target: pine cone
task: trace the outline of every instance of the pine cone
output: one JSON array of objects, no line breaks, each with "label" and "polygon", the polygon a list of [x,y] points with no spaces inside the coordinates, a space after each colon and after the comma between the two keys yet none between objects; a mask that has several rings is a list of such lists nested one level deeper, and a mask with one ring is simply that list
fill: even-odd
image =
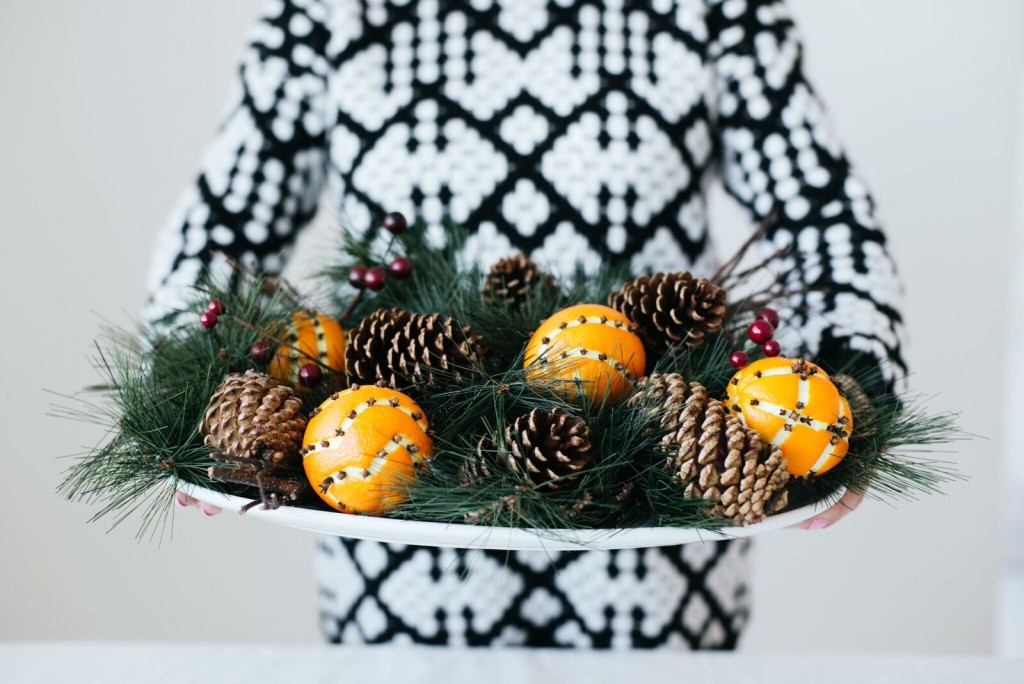
[{"label": "pine cone", "polygon": [[705,337],[721,330],[726,312],[726,291],[705,278],[696,279],[688,272],[673,273],[659,273],[649,277],[640,277],[623,285],[620,290],[609,295],[609,305],[630,319],[644,342],[648,352],[656,357],[664,353],[671,344],[683,343],[692,348],[704,343]]},{"label": "pine cone", "polygon": [[482,339],[473,333],[468,326],[462,328],[451,318],[435,314],[415,314],[396,309],[380,309],[365,318],[350,337],[345,357],[349,382],[371,385],[381,380],[395,389],[408,382],[431,387],[474,373],[483,356]]},{"label": "pine cone", "polygon": [[630,401],[637,402],[643,397],[660,400],[664,410],[660,414],[660,427],[668,431],[660,443],[670,453],[668,465],[680,483],[685,484],[684,497],[709,499],[712,503],[709,513],[730,519],[741,525],[754,524],[787,506],[789,476],[780,448],[764,443],[756,431],[745,428],[737,417],[729,415],[723,403],[708,397],[707,389],[698,383],[687,383],[677,374],[654,374],[641,381],[641,391]]},{"label": "pine cone", "polygon": [[516,419],[506,430],[506,444],[508,448],[507,464],[516,473],[527,476],[535,485],[558,479],[552,486],[563,486],[578,476],[591,462],[589,429],[585,421],[556,408],[551,413],[536,409]]},{"label": "pine cone", "polygon": [[234,373],[227,375],[213,394],[201,427],[204,444],[215,447],[229,457],[237,459],[258,459],[272,465],[298,464],[299,452],[307,421],[302,411],[302,401],[294,395],[293,390],[268,375],[249,369],[244,374]]},{"label": "pine cone", "polygon": [[498,464],[494,450],[494,444],[487,435],[479,440],[476,452],[468,457],[459,470],[459,480],[461,484],[468,485],[492,477],[494,470]]},{"label": "pine cone", "polygon": [[543,283],[549,287],[554,288],[554,279],[540,270],[536,263],[522,254],[517,254],[500,260],[492,266],[484,282],[483,294],[486,299],[497,301],[503,301],[510,310],[518,309],[526,300],[535,287]]},{"label": "pine cone", "polygon": [[689,445],[695,439],[709,401],[708,390],[698,382],[687,383],[681,374],[673,373],[654,373],[640,380],[637,391],[630,400],[630,405],[635,406],[641,402],[648,402],[660,428],[669,431],[662,443],[670,453],[665,466],[672,471],[679,471],[684,465],[684,459],[690,456]]}]

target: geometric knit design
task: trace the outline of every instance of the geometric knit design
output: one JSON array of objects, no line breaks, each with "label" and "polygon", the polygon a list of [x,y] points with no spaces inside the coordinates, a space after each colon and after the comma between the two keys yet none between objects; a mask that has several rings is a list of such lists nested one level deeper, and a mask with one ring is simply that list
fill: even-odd
[{"label": "geometric knit design", "polygon": [[751,543],[747,540],[601,552],[518,552],[461,550],[387,544],[321,536],[316,557],[322,630],[331,641],[343,643],[407,643],[468,646],[512,646],[604,649],[670,647],[689,649],[733,649],[749,616],[749,598],[745,580]]},{"label": "geometric knit design", "polygon": [[[887,377],[902,375],[900,287],[870,195],[846,157],[817,95],[804,77],[800,38],[783,2],[769,0],[274,0],[257,23],[243,53],[235,89],[224,122],[202,160],[200,173],[163,229],[150,272],[149,318],[172,313],[205,269],[226,269],[213,255],[222,251],[249,267],[275,274],[283,268],[297,236],[323,204],[355,232],[370,230],[388,210],[424,219],[434,240],[446,215],[471,229],[464,257],[487,265],[520,250],[554,274],[606,261],[629,263],[634,273],[687,270],[707,277],[717,264],[707,223],[706,189],[716,178],[749,211],[752,227],[774,212],[778,220],[758,247],[767,257],[786,245],[797,248],[768,264],[793,295],[777,307],[787,319],[780,338],[788,351],[835,362],[852,350],[889,363]],[[458,552],[332,539],[317,547],[324,627],[333,640],[629,646],[731,647],[747,615],[742,579],[746,541],[600,553],[547,554]],[[462,557],[474,571],[466,585],[457,583]],[[496,584],[505,593],[474,595]]]},{"label": "geometric knit design", "polygon": [[706,275],[714,261],[706,219],[705,189],[716,173],[757,222],[777,210],[780,219],[761,246],[767,254],[792,244],[798,252],[771,265],[792,287],[809,286],[789,302],[788,335],[798,335],[811,353],[861,350],[902,367],[898,280],[866,186],[852,170],[819,99],[804,77],[800,40],[784,3],[766,0],[548,0],[475,0],[468,2],[358,0],[276,0],[257,24],[241,62],[236,92],[223,125],[204,158],[200,175],[165,229],[151,272],[151,317],[168,311],[217,250],[272,272],[280,270],[300,228],[316,213],[325,186],[332,209],[356,232],[376,225],[386,210],[424,218],[435,234],[445,214],[475,230],[466,255],[490,263],[519,249],[554,271],[567,272],[578,262],[593,270],[603,259],[627,260],[635,271],[690,269]]}]

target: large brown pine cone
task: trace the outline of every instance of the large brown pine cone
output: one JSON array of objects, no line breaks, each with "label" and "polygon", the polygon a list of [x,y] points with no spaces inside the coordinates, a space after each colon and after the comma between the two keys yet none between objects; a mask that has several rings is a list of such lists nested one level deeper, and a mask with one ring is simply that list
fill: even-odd
[{"label": "large brown pine cone", "polygon": [[506,429],[507,463],[513,471],[526,476],[535,484],[559,480],[551,486],[562,486],[571,482],[591,463],[591,444],[589,440],[589,429],[585,421],[557,408],[550,413],[536,408],[512,422]]},{"label": "large brown pine cone", "polygon": [[253,370],[247,370],[244,374],[234,373],[227,375],[214,393],[201,425],[204,444],[214,447],[233,459],[254,459],[264,461],[271,465],[296,464],[307,420],[302,411],[302,402],[289,387],[282,384],[270,376]]},{"label": "large brown pine cone", "polygon": [[352,383],[371,384],[382,381],[394,388],[410,383],[433,388],[475,373],[483,357],[482,339],[473,333],[468,326],[461,327],[452,318],[434,314],[415,314],[396,309],[380,309],[367,316],[349,337],[346,359],[348,378]]},{"label": "large brown pine cone", "polygon": [[535,262],[522,254],[517,254],[502,259],[493,265],[485,279],[483,293],[485,298],[495,301],[503,301],[509,309],[514,310],[520,307],[527,299],[533,290],[542,284],[553,289],[555,280],[550,275],[543,273]]},{"label": "large brown pine cone", "polygon": [[703,498],[711,501],[710,514],[734,520],[739,525],[755,524],[788,504],[786,463],[779,448],[762,442],[758,432],[746,428],[738,418],[729,414],[722,402],[708,397],[707,389],[698,383],[686,383],[679,374],[654,374],[641,381],[640,389],[631,401],[648,401],[660,415],[660,427],[667,431],[661,442],[669,454],[668,465],[680,483],[685,486],[684,495],[690,498]]},{"label": "large brown pine cone", "polygon": [[726,291],[705,278],[698,279],[688,272],[658,273],[649,277],[640,277],[623,285],[621,289],[609,295],[609,305],[630,319],[644,342],[648,353],[656,357],[664,353],[670,345],[683,344],[692,347],[701,345],[707,336],[720,330],[726,314]]}]

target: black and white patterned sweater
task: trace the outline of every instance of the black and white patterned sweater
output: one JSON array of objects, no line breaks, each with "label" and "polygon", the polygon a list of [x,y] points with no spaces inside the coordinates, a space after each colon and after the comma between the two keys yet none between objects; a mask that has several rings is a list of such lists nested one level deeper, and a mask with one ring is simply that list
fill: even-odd
[{"label": "black and white patterned sweater", "polygon": [[[153,255],[150,317],[172,310],[217,250],[272,273],[282,269],[297,235],[325,200],[356,230],[372,227],[387,210],[425,218],[434,233],[446,214],[475,231],[466,255],[488,263],[519,249],[556,271],[607,259],[628,260],[634,271],[687,269],[706,273],[714,262],[704,193],[715,175],[751,213],[753,224],[778,209],[780,219],[763,242],[766,253],[796,242],[798,253],[771,264],[791,282],[809,287],[793,301],[788,326],[806,349],[827,359],[857,349],[902,370],[897,278],[864,183],[853,174],[819,101],[803,74],[800,40],[784,3],[776,0],[279,0],[270,3],[243,54],[233,105]],[[461,552],[324,538],[316,548],[323,628],[331,640],[486,645],[730,648],[747,617],[746,541],[617,552],[551,553]]]}]

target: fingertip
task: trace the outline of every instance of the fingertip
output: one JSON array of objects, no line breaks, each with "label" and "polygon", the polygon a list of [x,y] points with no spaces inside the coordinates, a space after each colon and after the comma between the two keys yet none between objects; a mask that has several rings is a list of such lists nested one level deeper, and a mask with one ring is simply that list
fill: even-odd
[{"label": "fingertip", "polygon": [[183,492],[179,490],[175,492],[174,499],[175,505],[181,508],[187,508],[189,504],[189,497]]},{"label": "fingertip", "polygon": [[862,493],[847,492],[843,497],[842,501],[848,512],[851,512],[857,509],[865,500],[865,495]]},{"label": "fingertip", "polygon": [[205,503],[200,503],[199,507],[203,515],[207,517],[212,517],[220,513],[221,509],[215,506],[210,505]]}]

